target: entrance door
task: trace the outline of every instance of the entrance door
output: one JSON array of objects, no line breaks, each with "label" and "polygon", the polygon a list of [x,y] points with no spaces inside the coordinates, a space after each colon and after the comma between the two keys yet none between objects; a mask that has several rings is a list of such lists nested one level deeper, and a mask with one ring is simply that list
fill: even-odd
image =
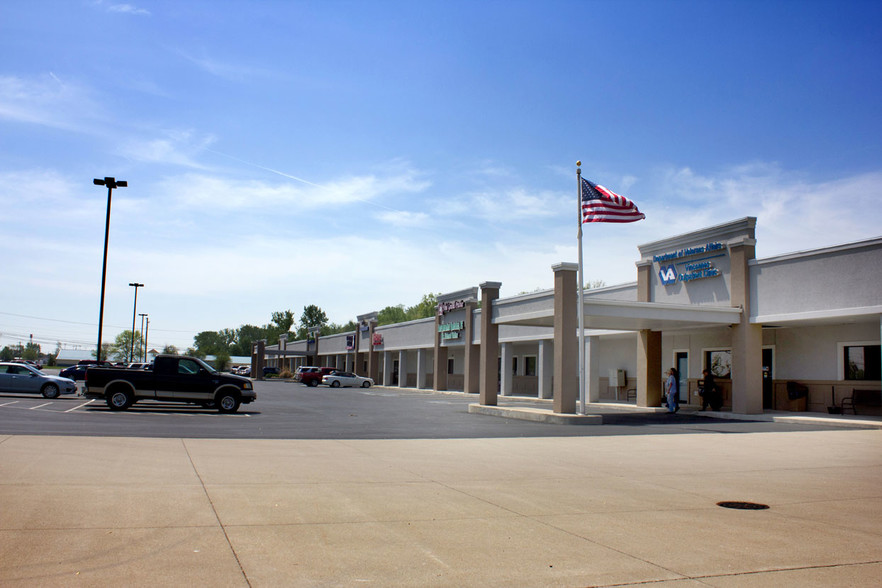
[{"label": "entrance door", "polygon": [[399,360],[395,359],[393,360],[392,379],[392,386],[399,386]]},{"label": "entrance door", "polygon": [[774,350],[770,348],[765,348],[762,350],[763,404],[764,411],[774,409],[773,365]]},{"label": "entrance door", "polygon": [[679,392],[679,403],[689,403],[688,378],[688,352],[675,352],[675,365],[679,375],[679,380],[678,384]]}]

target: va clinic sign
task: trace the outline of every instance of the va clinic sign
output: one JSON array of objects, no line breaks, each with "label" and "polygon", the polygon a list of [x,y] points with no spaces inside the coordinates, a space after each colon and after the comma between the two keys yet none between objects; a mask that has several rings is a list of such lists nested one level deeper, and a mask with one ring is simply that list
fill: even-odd
[{"label": "va clinic sign", "polygon": [[[670,285],[680,282],[687,282],[699,279],[718,277],[722,275],[720,270],[714,266],[712,259],[725,256],[725,245],[719,242],[712,242],[704,245],[685,248],[675,251],[653,256],[653,261],[660,263],[658,274],[660,280],[663,285]],[[685,258],[706,254],[705,257],[680,261],[673,261]],[[679,271],[677,266],[683,266]],[[672,260],[672,263],[663,264]]]}]

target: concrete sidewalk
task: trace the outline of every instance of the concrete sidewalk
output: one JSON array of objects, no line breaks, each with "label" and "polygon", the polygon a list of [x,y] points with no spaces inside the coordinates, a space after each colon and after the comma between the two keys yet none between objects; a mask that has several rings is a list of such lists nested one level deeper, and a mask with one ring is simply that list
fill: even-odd
[{"label": "concrete sidewalk", "polygon": [[[664,586],[878,586],[882,566],[882,430],[845,430],[738,434],[717,433],[539,438],[426,440],[231,440],[0,436],[0,585],[7,586],[362,586],[602,586],[647,583]],[[731,510],[716,506],[719,501],[748,501],[770,505],[768,510]]]}]

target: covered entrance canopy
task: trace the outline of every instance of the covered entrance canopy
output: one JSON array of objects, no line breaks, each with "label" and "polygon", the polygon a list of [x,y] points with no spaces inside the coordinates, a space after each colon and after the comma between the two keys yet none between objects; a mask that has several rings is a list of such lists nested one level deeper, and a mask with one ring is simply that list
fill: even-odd
[{"label": "covered entrance canopy", "polygon": [[[583,301],[585,328],[627,331],[654,330],[652,331],[675,330],[712,326],[724,326],[740,323],[742,313],[741,308],[686,305],[652,302],[623,301],[599,299]],[[516,300],[507,303],[504,301],[494,304],[492,322],[496,324],[548,327],[554,327],[554,304],[536,304],[535,300],[528,305]],[[553,302],[553,294],[548,297]]]}]

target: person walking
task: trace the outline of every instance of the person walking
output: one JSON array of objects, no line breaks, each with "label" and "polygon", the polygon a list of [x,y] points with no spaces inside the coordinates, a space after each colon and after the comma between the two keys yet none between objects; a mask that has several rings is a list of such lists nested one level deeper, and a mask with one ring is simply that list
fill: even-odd
[{"label": "person walking", "polygon": [[701,391],[702,405],[701,410],[704,411],[710,406],[712,410],[719,411],[722,404],[715,381],[713,374],[708,369],[703,370],[702,393]]},{"label": "person walking", "polygon": [[676,368],[671,368],[668,372],[668,376],[664,384],[667,400],[667,404],[669,413],[675,413],[680,410],[679,403],[679,375]]}]

